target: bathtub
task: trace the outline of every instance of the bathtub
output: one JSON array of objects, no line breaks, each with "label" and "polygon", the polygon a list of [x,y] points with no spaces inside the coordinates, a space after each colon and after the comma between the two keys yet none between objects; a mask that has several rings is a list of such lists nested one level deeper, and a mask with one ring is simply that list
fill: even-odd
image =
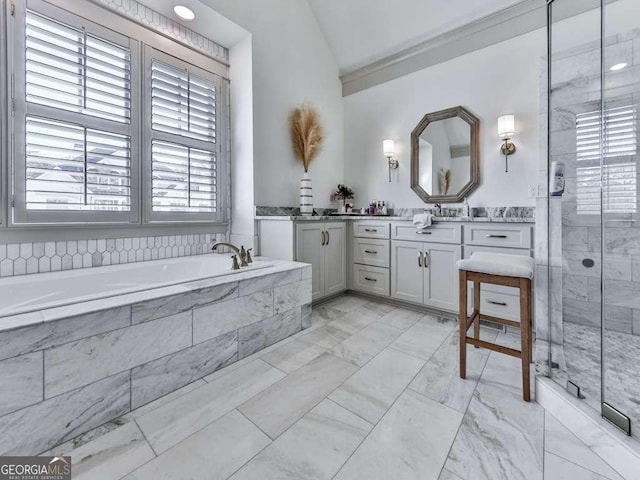
[{"label": "bathtub", "polygon": [[[77,436],[228,366],[311,326],[312,272],[310,264],[257,257],[252,265],[232,272],[229,254],[209,254],[181,258],[31,275],[0,280],[1,319],[0,328],[0,455],[33,455],[47,451]],[[283,375],[263,362],[246,364],[248,369],[258,375],[267,375],[275,382]]]},{"label": "bathtub", "polygon": [[247,267],[243,267],[239,270],[231,270],[230,254],[207,254],[202,255],[75,270],[61,271],[0,279],[0,318],[52,308],[164,287],[215,277],[228,276],[269,267],[271,263],[257,259]]}]

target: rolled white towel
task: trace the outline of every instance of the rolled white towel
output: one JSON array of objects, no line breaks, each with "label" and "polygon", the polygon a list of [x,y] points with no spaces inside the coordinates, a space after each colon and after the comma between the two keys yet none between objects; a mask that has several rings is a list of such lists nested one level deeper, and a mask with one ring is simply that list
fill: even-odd
[{"label": "rolled white towel", "polygon": [[417,229],[423,229],[427,228],[431,226],[433,221],[434,215],[425,213],[421,214],[414,215],[412,224],[415,225]]}]

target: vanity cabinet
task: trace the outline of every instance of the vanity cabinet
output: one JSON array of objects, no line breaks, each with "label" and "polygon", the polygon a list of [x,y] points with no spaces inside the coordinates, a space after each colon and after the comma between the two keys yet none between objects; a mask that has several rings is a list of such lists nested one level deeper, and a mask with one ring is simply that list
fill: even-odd
[{"label": "vanity cabinet", "polygon": [[444,310],[453,311],[457,310],[458,294],[458,279],[456,262],[461,259],[461,246],[457,244],[407,241],[403,240],[391,240],[391,260],[393,267],[391,281],[391,297],[397,299],[425,305]]},{"label": "vanity cabinet", "polygon": [[311,221],[296,224],[295,261],[312,264],[312,299],[317,300],[326,296],[341,292],[346,289],[346,222],[328,222],[324,223]]},{"label": "vanity cabinet", "polygon": [[352,224],[351,256],[352,268],[351,289],[358,291],[388,297],[390,290],[390,222],[357,221]]}]

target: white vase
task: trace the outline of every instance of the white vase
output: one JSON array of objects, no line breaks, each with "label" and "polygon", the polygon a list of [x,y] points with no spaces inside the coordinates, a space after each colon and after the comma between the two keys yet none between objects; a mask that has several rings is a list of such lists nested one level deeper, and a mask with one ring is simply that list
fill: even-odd
[{"label": "white vase", "polygon": [[309,177],[307,172],[305,172],[300,182],[299,198],[299,202],[300,210],[301,215],[313,215],[313,205],[312,182]]}]

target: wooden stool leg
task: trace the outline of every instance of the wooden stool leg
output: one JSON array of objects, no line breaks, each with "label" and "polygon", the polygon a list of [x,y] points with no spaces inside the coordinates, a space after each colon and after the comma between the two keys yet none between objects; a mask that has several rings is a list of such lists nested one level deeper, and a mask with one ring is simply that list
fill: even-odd
[{"label": "wooden stool leg", "polygon": [[529,283],[529,287],[527,290],[527,294],[529,298],[529,363],[533,363],[533,308],[533,304],[531,296],[531,286]]},{"label": "wooden stool leg", "polygon": [[459,331],[460,369],[460,378],[465,379],[466,377],[466,341],[467,319],[467,272],[464,270],[459,270]]},{"label": "wooden stool leg", "polygon": [[521,355],[522,367],[523,389],[523,398],[525,402],[530,402],[530,365],[529,361],[530,357],[530,333],[531,329],[530,324],[530,279],[520,278],[520,315],[521,337]]},{"label": "wooden stool leg", "polygon": [[[480,311],[480,305],[481,283],[478,281],[474,281],[474,311]],[[475,339],[480,340],[480,317],[481,316],[477,315],[474,321],[474,335]],[[475,348],[479,348],[477,345]]]}]

